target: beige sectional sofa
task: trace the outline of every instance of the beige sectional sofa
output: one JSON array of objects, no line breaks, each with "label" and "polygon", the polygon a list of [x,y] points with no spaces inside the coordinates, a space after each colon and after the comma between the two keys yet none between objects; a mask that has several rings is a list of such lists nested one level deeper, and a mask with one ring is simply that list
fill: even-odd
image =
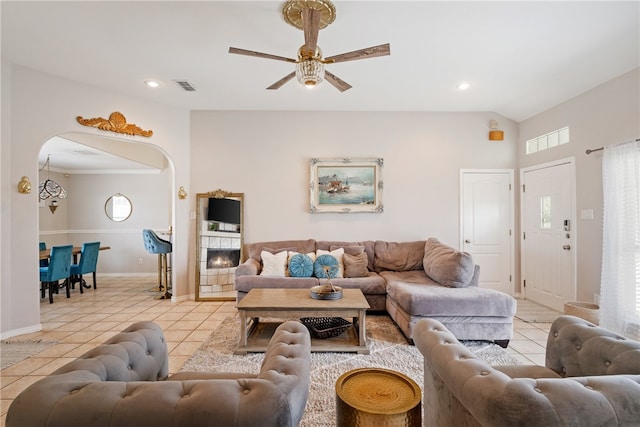
[{"label": "beige sectional sofa", "polygon": [[153,322],[143,321],[134,324],[112,338],[31,385],[18,395],[9,408],[6,420],[6,427],[58,427],[75,426],[162,427],[255,426],[292,427],[297,426],[304,412],[310,386],[310,335],[300,322],[288,321],[279,326],[270,340],[260,371],[254,374],[226,372],[222,373],[182,372],[169,376],[169,361],[165,337],[159,325]]},{"label": "beige sectional sofa", "polygon": [[[480,267],[474,264],[470,254],[457,251],[433,238],[427,240],[406,242],[372,241],[317,241],[313,239],[263,242],[248,244],[245,250],[247,258],[236,270],[236,286],[238,302],[253,288],[310,288],[316,285],[326,283],[326,279],[315,277],[290,277],[286,264],[280,267],[274,277],[271,263],[275,254],[289,253],[287,260],[294,254],[308,254],[312,257],[320,251],[336,254],[345,253],[341,277],[331,279],[333,284],[345,288],[360,288],[371,306],[370,311],[387,311],[408,339],[413,339],[413,326],[421,318],[434,318],[446,325],[459,340],[482,340],[493,341],[506,347],[513,334],[513,318],[516,312],[516,300],[503,292],[477,287]],[[366,269],[349,268],[356,258],[359,263],[365,263]],[[262,273],[266,268],[270,274]],[[351,274],[356,270],[361,274]]]}]

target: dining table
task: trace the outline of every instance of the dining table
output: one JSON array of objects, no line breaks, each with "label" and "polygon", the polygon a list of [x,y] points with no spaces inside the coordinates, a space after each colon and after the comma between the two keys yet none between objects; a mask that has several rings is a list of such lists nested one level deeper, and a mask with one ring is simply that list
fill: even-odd
[{"label": "dining table", "polygon": [[[73,246],[72,252],[73,258],[73,263],[76,264],[78,263],[78,257],[82,252],[82,246]],[[45,260],[49,258],[51,249],[47,248],[48,249],[39,250],[39,260]],[[81,282],[81,286],[85,288],[90,288],[83,279],[82,282],[79,277],[73,277],[69,279],[72,285],[77,282]],[[107,250],[111,249],[110,246],[100,246],[100,251]]]}]

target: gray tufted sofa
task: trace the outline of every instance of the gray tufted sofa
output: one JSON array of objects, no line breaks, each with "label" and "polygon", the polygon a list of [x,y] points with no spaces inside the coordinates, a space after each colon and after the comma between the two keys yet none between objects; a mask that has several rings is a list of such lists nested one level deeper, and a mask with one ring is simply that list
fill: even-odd
[{"label": "gray tufted sofa", "polygon": [[300,322],[288,321],[279,326],[269,343],[260,372],[255,375],[247,374],[182,372],[168,378],[168,360],[167,347],[162,329],[154,322],[137,322],[106,342],[33,384],[18,395],[9,408],[6,420],[6,427],[116,426],[120,427],[209,426],[296,426],[301,419],[307,400],[310,377],[310,340],[308,330]]},{"label": "gray tufted sofa", "polygon": [[491,367],[471,353],[439,322],[429,319],[419,320],[414,331],[414,342],[424,357],[424,402],[425,426],[580,426],[640,426],[640,342],[632,341],[573,316],[561,316],[552,323],[547,342],[545,367],[524,365]]}]

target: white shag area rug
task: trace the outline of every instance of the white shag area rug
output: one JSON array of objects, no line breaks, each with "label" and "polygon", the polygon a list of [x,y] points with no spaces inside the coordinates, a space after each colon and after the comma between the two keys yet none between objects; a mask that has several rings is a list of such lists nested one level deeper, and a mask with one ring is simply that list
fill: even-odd
[{"label": "white shag area rug", "polygon": [[[304,427],[335,427],[335,384],[340,375],[353,369],[375,367],[389,369],[403,373],[411,378],[422,388],[423,384],[423,357],[416,347],[409,344],[400,330],[387,315],[367,315],[367,343],[370,350],[370,355],[362,355],[351,353],[311,353],[311,383],[305,412],[299,426]],[[239,333],[239,321],[237,317],[228,317],[185,363],[181,371],[258,373],[263,359],[263,353],[250,353],[246,355],[234,355],[233,352],[238,345]],[[464,344],[478,356],[493,365],[514,365],[520,363],[502,348],[489,342],[465,342]]]}]

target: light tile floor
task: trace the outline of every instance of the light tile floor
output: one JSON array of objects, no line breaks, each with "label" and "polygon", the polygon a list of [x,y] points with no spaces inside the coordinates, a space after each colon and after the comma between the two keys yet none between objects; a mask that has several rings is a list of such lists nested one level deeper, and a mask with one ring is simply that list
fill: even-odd
[{"label": "light tile floor", "polygon": [[[174,303],[169,300],[154,300],[156,278],[98,277],[98,290],[88,289],[81,295],[77,288],[72,291],[71,298],[67,300],[64,290],[54,297],[54,303],[49,305],[48,296],[40,301],[42,331],[11,338],[18,340],[32,340],[57,341],[58,343],[35,355],[0,371],[0,427],[4,427],[7,410],[13,399],[29,385],[111,337],[135,321],[150,320],[157,322],[164,330],[168,345],[170,374],[177,372],[188,358],[226,317],[236,315],[235,301],[218,302],[214,301],[198,302],[192,300]],[[515,318],[514,325],[514,336],[507,350],[523,363],[544,365],[546,338],[551,323],[527,323]]]}]

